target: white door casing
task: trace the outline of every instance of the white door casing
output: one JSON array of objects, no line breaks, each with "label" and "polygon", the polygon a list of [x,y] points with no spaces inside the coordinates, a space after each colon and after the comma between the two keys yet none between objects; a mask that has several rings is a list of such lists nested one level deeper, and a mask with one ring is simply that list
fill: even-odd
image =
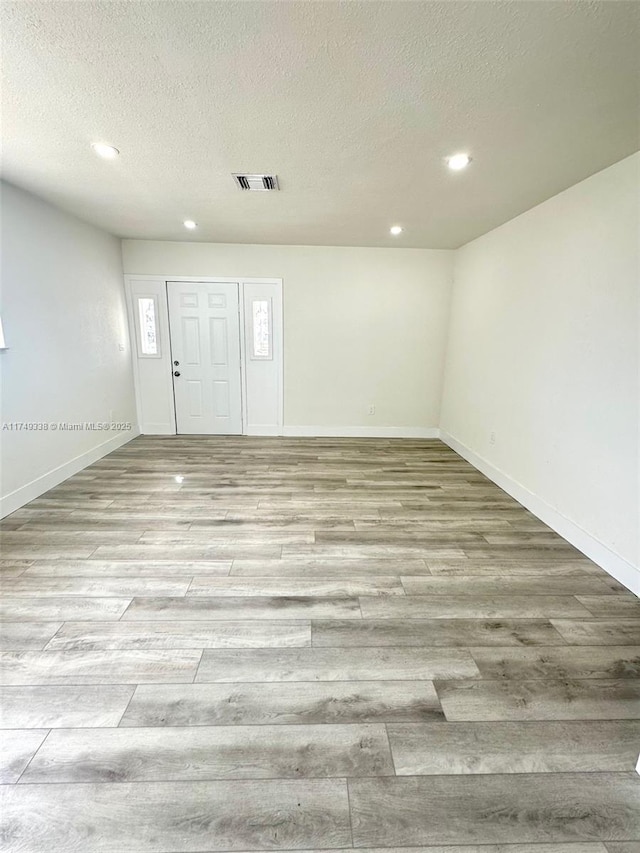
[{"label": "white door casing", "polygon": [[[243,363],[245,387],[244,428],[248,435],[282,435],[282,407],[283,383],[281,282],[245,281],[241,289],[241,315],[243,319]],[[257,305],[268,314],[267,349],[256,350],[256,310]]]},{"label": "white door casing", "polygon": [[[237,284],[239,289],[242,409],[242,430],[247,435],[283,435],[284,383],[283,323],[283,279],[210,276],[191,276],[127,274],[125,280],[129,326],[133,343],[132,360],[140,432],[149,435],[173,435],[177,433],[173,373],[176,368],[172,364],[168,303],[168,281],[183,284]],[[269,358],[259,357],[252,350],[252,303],[255,299],[268,301],[272,311],[271,350]],[[150,298],[154,301],[155,320],[155,346],[142,346],[141,299],[147,304]]]},{"label": "white door casing", "polygon": [[167,281],[167,287],[177,434],[243,434],[242,410],[238,282],[201,282]]}]

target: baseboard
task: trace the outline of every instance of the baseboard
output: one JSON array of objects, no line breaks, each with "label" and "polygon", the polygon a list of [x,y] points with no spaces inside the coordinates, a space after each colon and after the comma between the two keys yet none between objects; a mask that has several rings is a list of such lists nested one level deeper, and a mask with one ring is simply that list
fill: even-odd
[{"label": "baseboard", "polygon": [[[407,427],[368,427],[336,426],[288,426],[280,427],[272,425],[250,425],[245,428],[244,434],[248,436],[320,437],[387,438],[437,439],[440,433],[439,428]],[[175,430],[164,424],[144,424],[141,429],[141,435],[176,435]]]},{"label": "baseboard", "polygon": [[108,440],[63,464],[3,497],[0,501],[0,518],[3,518],[41,495],[91,464],[127,443],[141,433],[136,429],[128,432],[120,432]]},{"label": "baseboard", "polygon": [[442,429],[440,433],[441,440],[561,536],[573,545],[636,595],[640,595],[640,571],[630,563],[546,502]]},{"label": "baseboard", "polygon": [[439,437],[439,428],[409,427],[397,427],[373,426],[369,427],[357,426],[308,426],[287,426],[283,427],[282,435],[290,437],[313,437],[384,438],[402,438],[431,439]]}]

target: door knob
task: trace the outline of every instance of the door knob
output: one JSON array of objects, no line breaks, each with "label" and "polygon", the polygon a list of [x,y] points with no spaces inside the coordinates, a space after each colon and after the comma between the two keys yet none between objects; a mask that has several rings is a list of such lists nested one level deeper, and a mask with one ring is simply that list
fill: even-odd
[{"label": "door knob", "polygon": [[174,371],[173,375],[176,377],[179,377],[181,375],[179,371]]}]

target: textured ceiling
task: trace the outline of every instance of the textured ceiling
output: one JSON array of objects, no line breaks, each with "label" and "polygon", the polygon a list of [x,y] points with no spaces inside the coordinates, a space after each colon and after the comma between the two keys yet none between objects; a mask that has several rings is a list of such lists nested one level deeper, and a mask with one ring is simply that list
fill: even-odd
[{"label": "textured ceiling", "polygon": [[[4,177],[117,235],[135,238],[228,242],[452,248],[460,245],[638,149],[640,39],[638,2],[306,2],[192,2],[186,0],[155,2],[54,2],[3,2],[3,71]],[[231,172],[277,172],[281,193],[243,193],[232,183]],[[466,172],[452,174],[443,163],[444,155],[468,150],[475,160]],[[106,141],[122,150],[117,162],[100,161],[89,148],[93,141]],[[394,222],[403,224],[406,232],[394,240],[387,231]],[[199,230],[187,233],[181,223],[187,217],[198,221]]]}]

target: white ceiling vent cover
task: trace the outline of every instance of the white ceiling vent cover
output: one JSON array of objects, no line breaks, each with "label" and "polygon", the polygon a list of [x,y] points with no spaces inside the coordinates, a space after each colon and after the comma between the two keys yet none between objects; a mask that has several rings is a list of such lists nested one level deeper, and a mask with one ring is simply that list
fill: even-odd
[{"label": "white ceiling vent cover", "polygon": [[241,190],[246,191],[258,191],[262,192],[279,190],[279,187],[277,175],[255,174],[245,174],[233,173],[233,179]]}]

